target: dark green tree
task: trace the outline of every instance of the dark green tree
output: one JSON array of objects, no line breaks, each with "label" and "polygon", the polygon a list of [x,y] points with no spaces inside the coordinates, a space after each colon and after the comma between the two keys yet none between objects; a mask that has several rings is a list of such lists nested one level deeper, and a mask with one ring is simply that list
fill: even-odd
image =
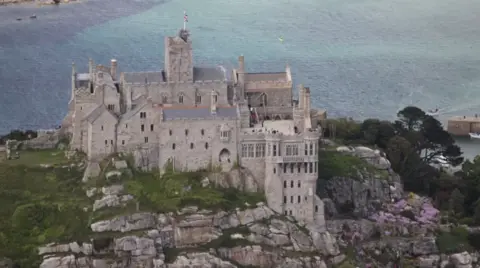
[{"label": "dark green tree", "polygon": [[464,214],[464,205],[465,197],[458,188],[455,188],[451,194],[449,201],[449,210],[455,215],[459,216]]},{"label": "dark green tree", "polygon": [[427,164],[431,163],[433,159],[439,156],[445,156],[451,164],[456,165],[460,164],[463,160],[461,149],[455,144],[455,141],[450,134],[446,131],[438,120],[431,116],[424,114],[426,113],[417,107],[409,106],[398,112],[398,119],[395,123],[395,126],[399,134],[408,140],[412,145],[414,151],[420,156],[423,163]]},{"label": "dark green tree", "polygon": [[361,125],[360,129],[363,134],[364,140],[369,144],[373,144],[383,149],[385,149],[389,140],[396,134],[395,129],[391,122],[378,120],[379,119],[366,119]]}]

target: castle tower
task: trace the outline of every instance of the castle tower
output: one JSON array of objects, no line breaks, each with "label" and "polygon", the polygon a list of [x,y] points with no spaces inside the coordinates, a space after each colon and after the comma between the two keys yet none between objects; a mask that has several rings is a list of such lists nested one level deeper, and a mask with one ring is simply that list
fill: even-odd
[{"label": "castle tower", "polygon": [[305,113],[304,109],[305,103],[305,89],[304,87],[301,83],[299,86],[299,101],[298,106],[293,108],[293,114],[294,124],[297,129],[301,131],[305,130],[304,129],[305,123]]},{"label": "castle tower", "polygon": [[308,87],[305,88],[304,99],[304,114],[305,112],[304,119],[305,117],[304,129],[307,130],[312,128],[310,113],[311,109],[311,103],[310,92],[310,88]]},{"label": "castle tower", "polygon": [[280,166],[278,163],[278,159],[280,155],[280,141],[279,134],[268,133],[266,136],[266,148],[267,150],[265,160],[265,186],[264,184],[265,194],[268,206],[278,213],[283,213],[284,209],[284,200],[283,193],[284,191],[282,183]]},{"label": "castle tower", "polygon": [[193,62],[192,43],[190,38],[189,31],[185,29],[181,29],[176,37],[165,37],[165,65],[164,69],[166,74],[167,82],[193,82]]}]

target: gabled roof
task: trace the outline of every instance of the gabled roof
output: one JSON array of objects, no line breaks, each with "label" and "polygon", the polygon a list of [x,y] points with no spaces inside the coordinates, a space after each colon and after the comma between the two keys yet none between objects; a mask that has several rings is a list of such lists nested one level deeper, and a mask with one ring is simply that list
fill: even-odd
[{"label": "gabled roof", "polygon": [[138,83],[147,84],[154,83],[165,82],[165,75],[163,71],[158,71],[160,72],[129,72],[123,73],[124,77],[124,81],[127,83]]},{"label": "gabled roof", "polygon": [[278,72],[274,73],[246,73],[245,78],[246,82],[253,82],[266,81],[270,81],[287,82],[287,73],[285,72]]},{"label": "gabled roof", "polygon": [[121,116],[121,120],[127,120],[134,116],[136,114],[141,110],[148,104],[151,103],[149,100],[143,97],[140,97],[137,101],[133,101],[136,103],[135,107]]},{"label": "gabled roof", "polygon": [[88,122],[93,124],[102,114],[106,112],[112,116],[115,121],[117,120],[117,117],[109,110],[102,104],[102,105],[98,107],[94,110],[87,116],[86,115],[86,119]]},{"label": "gabled roof", "polygon": [[218,80],[219,80],[223,81],[227,79],[227,75],[225,70],[220,67],[213,68],[211,67],[193,67],[193,80],[196,81]]}]

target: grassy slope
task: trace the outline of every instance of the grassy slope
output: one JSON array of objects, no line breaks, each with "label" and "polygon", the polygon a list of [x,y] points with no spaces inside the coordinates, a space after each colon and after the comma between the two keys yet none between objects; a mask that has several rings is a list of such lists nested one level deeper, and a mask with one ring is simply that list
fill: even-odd
[{"label": "grassy slope", "polygon": [[[86,188],[94,185],[98,187],[110,184],[121,182],[125,184],[127,192],[137,197],[139,211],[164,212],[175,211],[186,205],[195,205],[201,208],[229,210],[238,207],[244,207],[245,203],[254,204],[264,200],[263,194],[254,194],[242,193],[233,189],[220,189],[212,187],[201,187],[200,181],[206,173],[201,172],[179,173],[169,173],[161,177],[155,172],[135,172],[131,175],[106,181],[103,177],[94,180],[88,185],[84,185],[81,181],[83,174],[78,168],[63,168],[59,166],[70,163],[60,151],[40,151],[21,152],[19,160],[0,160],[0,234],[0,256],[8,257],[18,262],[21,267],[38,267],[41,259],[37,255],[37,247],[50,242],[75,241],[84,241],[93,235],[89,228],[89,224],[97,220],[109,218],[117,215],[131,213],[137,210],[137,204],[130,204],[123,208],[103,209],[94,213],[85,211],[84,207],[90,207],[95,198],[88,199],[85,193]],[[55,168],[40,168],[39,164],[57,164]],[[105,165],[105,170],[112,166]]]}]

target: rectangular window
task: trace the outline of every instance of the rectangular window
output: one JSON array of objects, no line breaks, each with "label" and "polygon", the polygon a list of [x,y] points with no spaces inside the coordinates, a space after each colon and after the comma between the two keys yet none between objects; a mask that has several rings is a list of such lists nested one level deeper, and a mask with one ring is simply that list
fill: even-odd
[{"label": "rectangular window", "polygon": [[113,140],[110,140],[110,144],[113,145]]},{"label": "rectangular window", "polygon": [[298,145],[293,145],[293,155],[297,156],[299,153],[298,154],[299,150]]},{"label": "rectangular window", "polygon": [[108,104],[107,107],[108,110],[113,111],[114,111],[115,107],[116,106],[112,104]]},{"label": "rectangular window", "polygon": [[144,142],[147,143],[148,143],[148,137],[144,137]]},{"label": "rectangular window", "polygon": [[140,118],[146,118],[146,112],[140,112]]},{"label": "rectangular window", "polygon": [[125,140],[122,140],[122,145],[125,145]]},{"label": "rectangular window", "polygon": [[141,132],[144,132],[145,128],[144,124],[142,124],[141,127]]},{"label": "rectangular window", "polygon": [[300,173],[301,173],[301,163],[297,163],[297,172]]},{"label": "rectangular window", "polygon": [[256,144],[255,147],[256,147],[255,150],[255,157],[265,157],[265,144]]},{"label": "rectangular window", "polygon": [[308,154],[308,144],[305,143],[305,150],[304,155],[307,156]]},{"label": "rectangular window", "polygon": [[277,149],[276,145],[273,145],[273,151],[272,156],[276,156],[277,154]]},{"label": "rectangular window", "polygon": [[199,95],[197,94],[195,98],[196,105],[197,104],[201,104],[201,95]]},{"label": "rectangular window", "polygon": [[242,144],[242,156],[243,158],[247,157],[247,144]]},{"label": "rectangular window", "polygon": [[254,156],[254,144],[248,144],[248,157],[253,158]]},{"label": "rectangular window", "polygon": [[301,196],[298,196],[297,204],[298,203],[302,202],[301,201]]},{"label": "rectangular window", "polygon": [[272,145],[268,144],[267,151],[267,156],[270,156],[271,154],[271,146]]},{"label": "rectangular window", "polygon": [[310,143],[310,155],[313,155],[313,145],[314,144]]},{"label": "rectangular window", "polygon": [[154,125],[152,123],[150,126],[150,130],[153,131],[154,131]]},{"label": "rectangular window", "polygon": [[290,201],[292,203],[294,203],[294,196],[291,196]]},{"label": "rectangular window", "polygon": [[283,164],[283,172],[286,173],[287,173],[287,164]]},{"label": "rectangular window", "polygon": [[105,145],[108,145],[108,140],[105,140]]},{"label": "rectangular window", "polygon": [[125,128],[127,129],[128,128],[128,124],[125,124]]},{"label": "rectangular window", "polygon": [[292,155],[292,150],[291,145],[286,145],[286,156],[288,156]]},{"label": "rectangular window", "polygon": [[287,201],[287,196],[284,196],[284,202],[286,205]]},{"label": "rectangular window", "polygon": [[313,163],[310,162],[309,165],[309,173],[313,173]]},{"label": "rectangular window", "polygon": [[290,165],[290,172],[293,173],[294,173],[294,165],[292,162]]},{"label": "rectangular window", "polygon": [[299,179],[298,184],[298,188],[302,187],[301,186],[301,181]]}]

